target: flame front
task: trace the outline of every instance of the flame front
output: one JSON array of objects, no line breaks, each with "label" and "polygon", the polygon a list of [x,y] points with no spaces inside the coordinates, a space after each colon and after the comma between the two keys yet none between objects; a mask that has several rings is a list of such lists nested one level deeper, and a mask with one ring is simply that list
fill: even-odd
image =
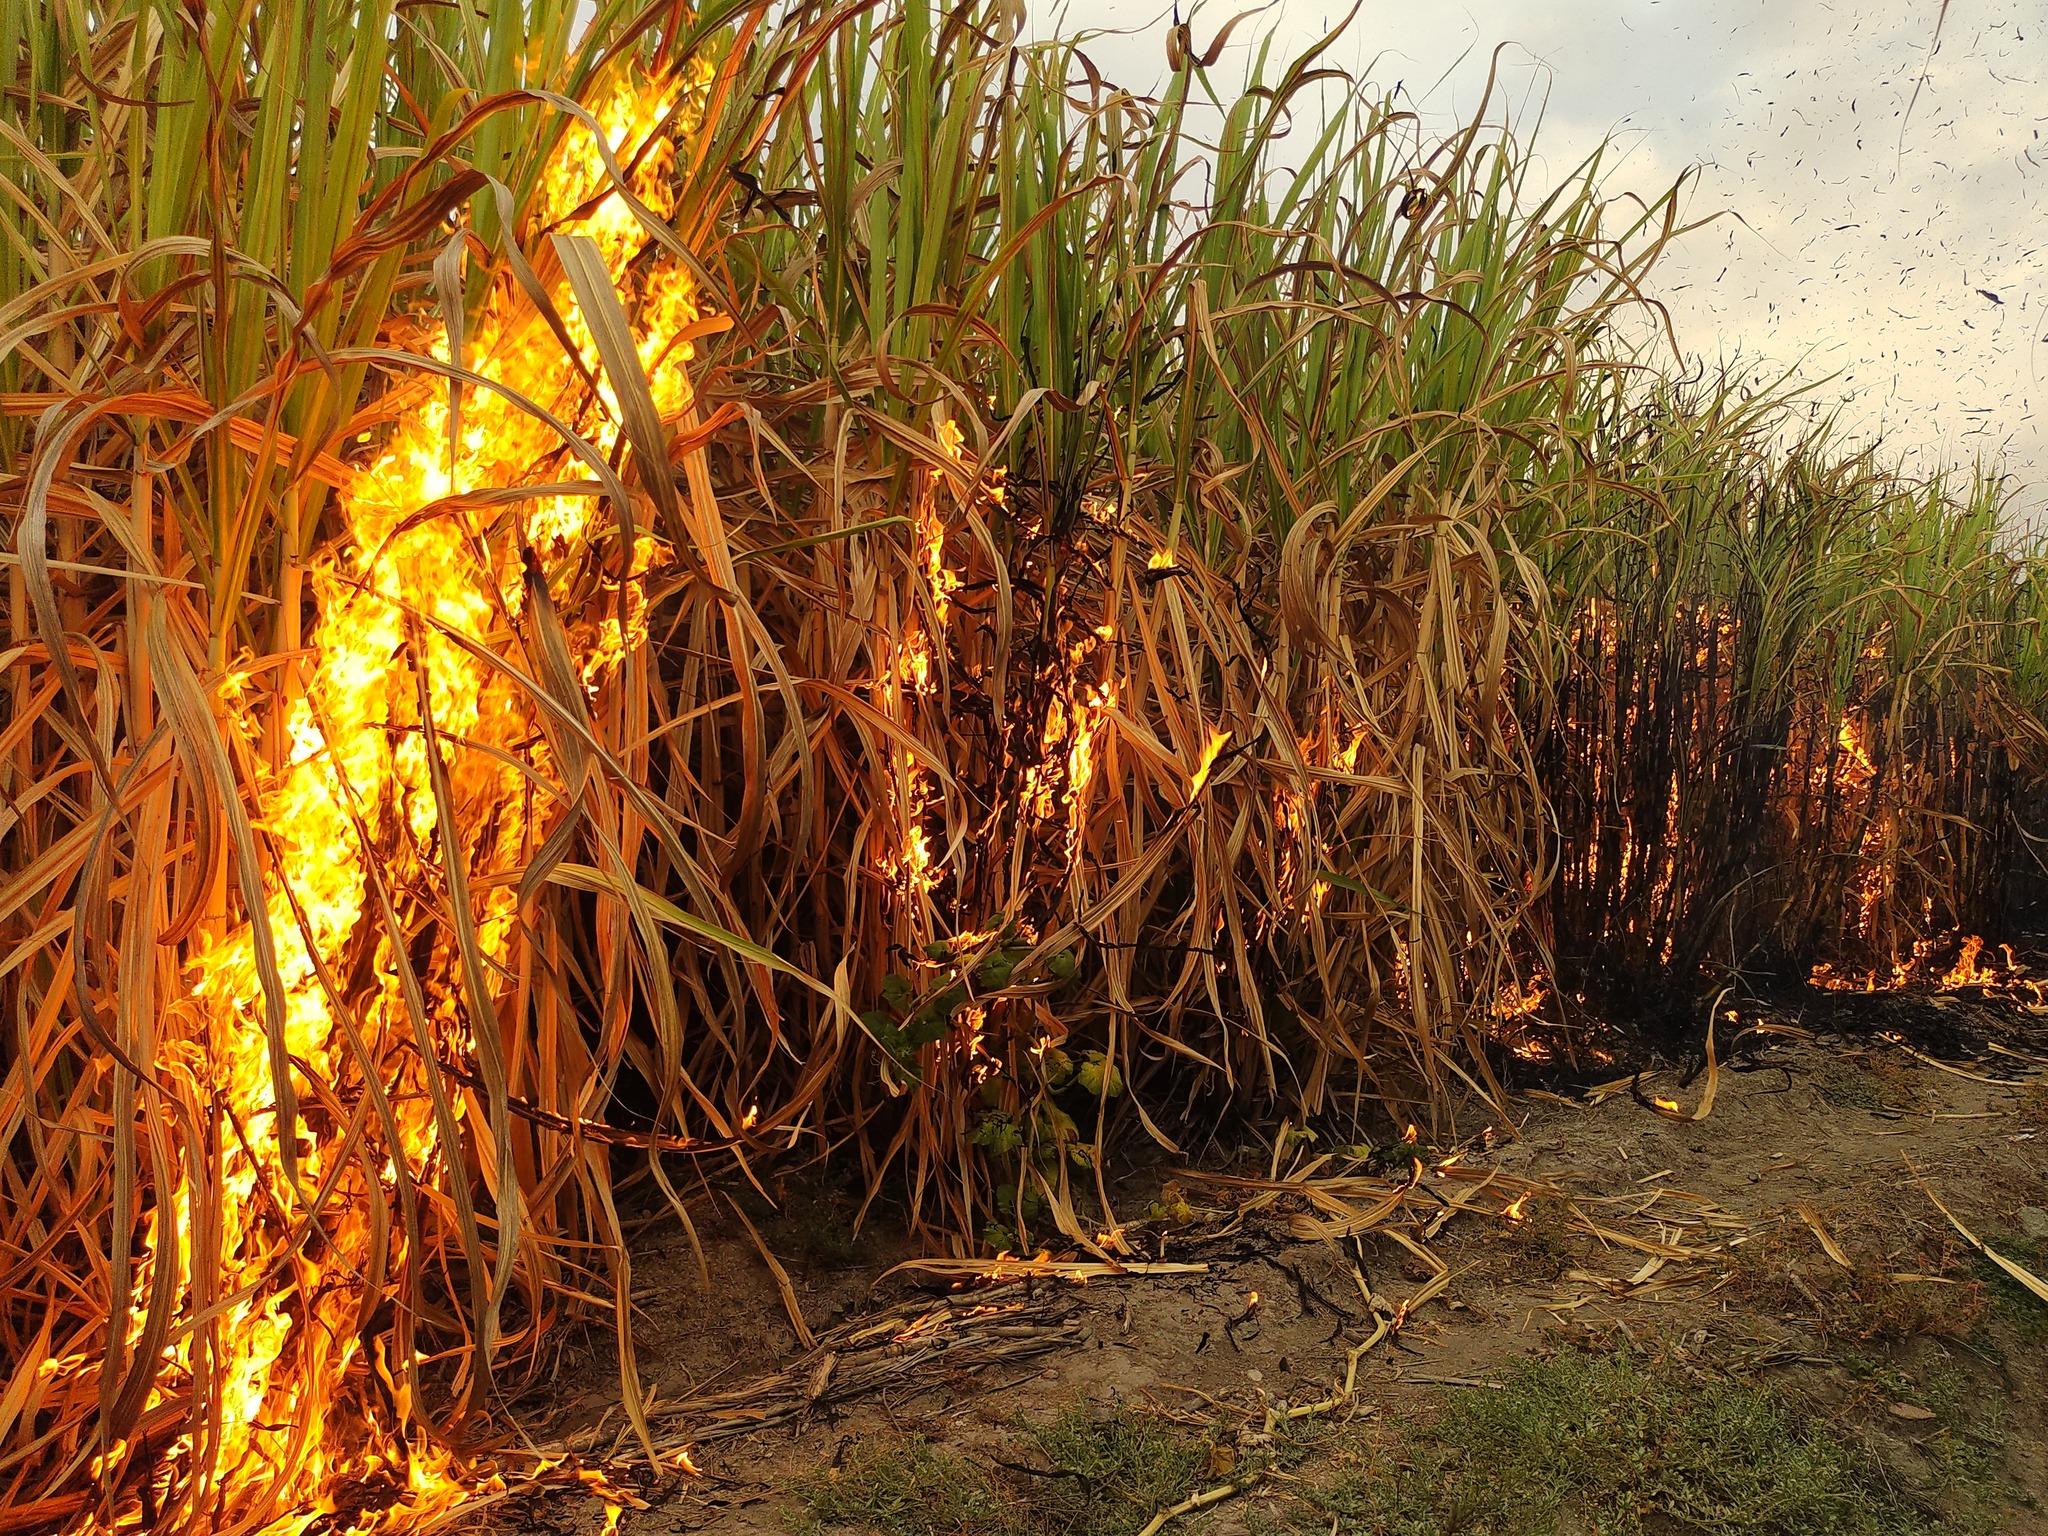
[{"label": "flame front", "polygon": [[[1887,975],[1873,969],[1860,973],[1840,971],[1826,961],[1813,967],[1808,983],[1822,990],[1844,992],[1895,992],[1919,985],[1943,992],[1974,989],[2037,1009],[2048,1006],[2048,979],[2032,975],[2008,943],[1996,946],[2003,960],[1987,965],[1981,960],[1988,946],[1980,935],[1947,936],[1917,940],[1904,958],[1894,958]],[[1957,943],[1956,959],[1943,971],[1935,958],[1952,939]]]},{"label": "flame front", "polygon": [[[213,1160],[189,1159],[166,1211],[154,1213],[135,1294],[150,1295],[159,1265],[172,1264],[193,1312],[170,1330],[153,1403],[210,1389],[218,1411],[188,1428],[150,1472],[202,1528],[295,1532],[336,1506],[329,1491],[375,1484],[383,1504],[334,1521],[361,1532],[417,1521],[461,1498],[466,1481],[448,1453],[409,1426],[414,1359],[386,1358],[373,1323],[396,1276],[428,1258],[385,1219],[403,1179],[429,1194],[420,1227],[454,1227],[444,1186],[473,1177],[446,1131],[465,1127],[488,1179],[493,1156],[479,1099],[464,1088],[437,1114],[426,1051],[475,1078],[479,999],[463,982],[451,893],[475,886],[466,919],[487,973],[506,974],[515,938],[514,885],[491,875],[521,866],[547,828],[515,762],[545,766],[529,708],[491,661],[524,605],[521,542],[553,577],[586,566],[593,498],[547,494],[518,503],[521,540],[510,539],[502,511],[444,498],[521,485],[562,450],[554,428],[493,390],[465,390],[454,442],[446,391],[427,393],[340,502],[347,535],[313,574],[317,660],[288,713],[286,762],[264,797],[266,913],[283,1003],[282,1058],[272,1052],[259,926],[218,920],[196,956],[191,994],[173,1007],[164,1055],[197,1104],[213,1106]],[[594,136],[573,123],[540,188],[536,223],[593,238],[618,284],[632,284],[638,349],[660,409],[671,420],[690,405],[687,328],[699,317],[693,282],[679,267],[628,278],[646,233],[608,184]],[[505,299],[488,306],[467,364],[552,411],[609,453],[618,433],[609,383],[592,400],[549,330]],[[623,87],[595,113],[618,160],[634,161],[634,192],[658,214],[668,213],[675,146],[653,134],[667,120],[694,131],[710,79],[702,63],[657,88]],[[644,637],[644,612],[629,580],[613,614],[570,627],[592,688]],[[582,314],[563,293],[555,301],[593,374],[597,355]],[[519,1191],[495,1180],[500,1233],[516,1226]],[[282,1068],[298,1104],[297,1124],[285,1126],[275,1074]],[[129,1328],[131,1348],[145,1335],[139,1301]],[[402,1320],[391,1335],[409,1352],[413,1328]],[[644,570],[653,546],[643,540],[632,566]]]}]

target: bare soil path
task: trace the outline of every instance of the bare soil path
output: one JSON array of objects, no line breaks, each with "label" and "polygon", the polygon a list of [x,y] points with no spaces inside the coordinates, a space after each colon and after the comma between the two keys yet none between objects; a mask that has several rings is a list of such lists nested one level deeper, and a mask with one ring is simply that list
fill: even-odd
[{"label": "bare soil path", "polygon": [[[1346,1236],[1342,1215],[1377,1186],[1340,1158],[1316,1166],[1320,1188],[1270,1189],[1268,1152],[1198,1174],[1153,1169],[1126,1192],[1164,1217],[1131,1230],[1142,1256],[1201,1264],[1200,1272],[974,1286],[886,1271],[908,1251],[880,1228],[855,1238],[846,1196],[797,1186],[758,1225],[818,1346],[800,1342],[775,1277],[739,1223],[700,1223],[708,1288],[688,1237],[671,1226],[649,1231],[635,1267],[641,1369],[668,1445],[693,1437],[697,1478],[666,1470],[618,1480],[644,1506],[611,1511],[585,1493],[526,1494],[485,1511],[478,1523],[502,1531],[716,1532],[736,1536],[838,1528],[1002,1536],[1024,1531],[1135,1532],[1164,1504],[1233,1486],[1170,1530],[1794,1530],[1809,1517],[1770,1510],[1771,1491],[1727,1491],[1728,1509],[1684,1515],[1686,1435],[1753,1463],[1741,1435],[1801,1447],[1790,1479],[1848,1478],[1838,1529],[2048,1532],[2048,1307],[1997,1275],[1929,1198],[2007,1255],[2048,1274],[2048,1091],[2030,1028],[2011,1047],[1950,1060],[1882,1038],[1769,1041],[1721,1076],[1709,1118],[1680,1124],[1648,1107],[1656,1093],[1698,1102],[1668,1076],[1587,1102],[1567,1094],[1517,1097],[1518,1133],[1424,1159],[1404,1227]],[[610,1365],[597,1349],[563,1361],[556,1419],[592,1461],[627,1448]],[[1640,1461],[1641,1440],[1658,1467],[1619,1491],[1591,1477],[1547,1526],[1545,1465]],[[1353,1398],[1268,1435],[1275,1410],[1324,1401],[1381,1320],[1399,1324],[1360,1358]],[[1565,1439],[1528,1439],[1554,1408]],[[1504,1469],[1485,1490],[1467,1488],[1479,1463]],[[1504,1497],[1518,1476],[1532,1483],[1525,1511]],[[728,1434],[751,1411],[769,1426]],[[1284,1161],[1310,1167],[1312,1145]]]}]

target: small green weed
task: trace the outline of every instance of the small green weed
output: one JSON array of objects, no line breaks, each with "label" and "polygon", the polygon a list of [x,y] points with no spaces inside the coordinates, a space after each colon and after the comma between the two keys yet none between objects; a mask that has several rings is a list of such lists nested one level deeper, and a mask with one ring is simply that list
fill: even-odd
[{"label": "small green weed", "polygon": [[1101,1417],[1078,1405],[1044,1423],[1026,1429],[1049,1465],[1067,1476],[1035,1479],[1026,1531],[1054,1536],[1121,1536],[1139,1530],[1158,1509],[1185,1496],[1202,1476],[1211,1454],[1208,1442],[1162,1419],[1121,1408]]},{"label": "small green weed", "polygon": [[[1975,1266],[1977,1277],[1984,1287],[1998,1316],[2013,1328],[2022,1343],[2035,1346],[2048,1342],[2048,1306],[1988,1258],[1979,1254]],[[2016,1235],[1987,1238],[1990,1247],[2037,1276],[2048,1277],[2048,1242]]]},{"label": "small green weed", "polygon": [[922,1437],[910,1437],[892,1444],[858,1446],[842,1465],[799,1484],[795,1490],[807,1507],[808,1518],[800,1528],[810,1532],[845,1529],[899,1536],[1007,1536],[1015,1529],[1005,1503],[992,1481],[966,1459],[934,1446]]},{"label": "small green weed", "polygon": [[1573,1230],[1565,1201],[1539,1198],[1526,1203],[1522,1218],[1509,1227],[1507,1252],[1512,1254],[1517,1266],[1547,1278],[1562,1274],[1584,1246],[1579,1234]]},{"label": "small green weed", "polygon": [[807,1268],[842,1269],[865,1263],[873,1257],[872,1228],[855,1229],[862,1195],[844,1181],[813,1167],[785,1174],[775,1182],[773,1202],[749,1190],[737,1198],[772,1250],[789,1263]]},{"label": "small green weed", "polygon": [[1768,1390],[1619,1351],[1611,1355],[1572,1355],[1511,1370],[1503,1390],[1468,1390],[1454,1395],[1438,1416],[1408,1428],[1401,1459],[1376,1451],[1361,1469],[1311,1497],[1317,1511],[1301,1527],[1389,1536],[1437,1536],[1448,1531],[1527,1536],[1586,1531],[1615,1536],[1681,1530],[1732,1536],[1902,1536],[1946,1530],[1886,1485],[1872,1456]]},{"label": "small green weed", "polygon": [[1043,1470],[1023,1471],[1023,1459],[993,1475],[920,1437],[863,1448],[832,1473],[800,1484],[796,1490],[808,1508],[804,1531],[848,1530],[887,1536],[1131,1536],[1161,1508],[1178,1500],[1232,1453],[1216,1442],[1160,1418],[1120,1407],[1104,1415],[1078,1405],[1045,1422],[1019,1425],[1027,1448],[1046,1464]]},{"label": "small green weed", "polygon": [[1934,1414],[1934,1424],[1910,1438],[1930,1469],[1929,1485],[1960,1508],[1977,1509],[1984,1505],[1998,1468],[2004,1438],[2000,1425],[2004,1399],[1973,1384],[1955,1367],[1946,1351],[1938,1349],[1909,1372],[1896,1363],[1846,1352],[1838,1357],[1842,1366],[1869,1385],[1864,1406],[1877,1416],[1891,1404],[1901,1404]]},{"label": "small green weed", "polygon": [[1874,1110],[1882,1107],[1883,1099],[1877,1082],[1870,1074],[1844,1062],[1830,1062],[1815,1075],[1814,1084],[1822,1098],[1832,1107]]},{"label": "small green weed", "polygon": [[1888,1057],[1858,1054],[1825,1063],[1815,1075],[1814,1084],[1823,1099],[1832,1107],[1876,1111],[1884,1109],[1915,1110],[1926,1107],[1924,1096],[1910,1071]]}]

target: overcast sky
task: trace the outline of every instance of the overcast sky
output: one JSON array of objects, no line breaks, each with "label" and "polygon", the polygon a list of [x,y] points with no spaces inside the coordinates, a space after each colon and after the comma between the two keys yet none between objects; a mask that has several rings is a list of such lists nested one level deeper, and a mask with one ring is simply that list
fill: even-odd
[{"label": "overcast sky", "polygon": [[[1934,56],[1936,0],[1367,0],[1338,59],[1384,87],[1399,83],[1425,115],[1449,123],[1476,107],[1493,49],[1503,42],[1503,109],[1544,116],[1537,148],[1560,177],[1605,136],[1622,152],[1610,186],[1649,192],[1667,185],[1690,163],[1703,168],[1689,212],[1740,214],[1694,233],[1661,270],[1660,289],[1687,350],[1799,367],[1857,428],[1877,432],[1921,469],[1946,459],[2002,456],[2035,520],[2048,490],[2048,330],[2048,0],[1952,0]],[[1065,9],[1066,25],[1130,30],[1088,50],[1107,75],[1137,89],[1156,88],[1165,66],[1163,0],[1086,0]],[[1279,0],[1259,17],[1293,51],[1344,14],[1321,0]],[[1213,0],[1195,20],[1197,46],[1205,47],[1240,0]],[[1237,79],[1255,23],[1245,23],[1217,75]],[[1049,29],[1059,8],[1032,0],[1037,29]]]}]

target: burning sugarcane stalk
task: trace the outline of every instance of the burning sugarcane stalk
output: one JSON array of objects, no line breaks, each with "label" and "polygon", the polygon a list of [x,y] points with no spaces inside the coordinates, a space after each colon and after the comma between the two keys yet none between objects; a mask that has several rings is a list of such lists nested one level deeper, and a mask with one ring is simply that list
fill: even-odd
[{"label": "burning sugarcane stalk", "polygon": [[1362,1113],[1366,1083],[1436,1134],[1503,1061],[1546,1057],[1550,1009],[1714,986],[1757,953],[1828,986],[1920,982],[2042,996],[2009,950],[1978,893],[2004,886],[2044,756],[2034,567],[1995,539],[1996,487],[1929,488],[1782,436],[1772,405],[1649,385],[1609,327],[1636,309],[1679,202],[1617,228],[1594,182],[1538,190],[1524,149],[1478,119],[1415,202],[1405,113],[1360,95],[1333,141],[1359,149],[1298,165],[1262,130],[1239,177],[1186,201],[1188,70],[1155,102],[1097,89],[1067,43],[1026,44],[999,12],[638,11],[314,3],[301,33],[267,9],[93,0],[0,25],[0,171],[21,194],[0,249],[0,501],[10,536],[0,743],[3,1321],[0,1522],[187,1531],[395,1531],[445,1513],[492,1474],[471,1452],[567,1320],[609,1306],[632,1439],[653,1444],[633,1361],[625,1183],[677,1194],[677,1160],[849,1155],[963,1266],[1059,1246],[1122,1262],[1104,1160],[1114,1134],[1171,1136],[1175,1116]]}]

